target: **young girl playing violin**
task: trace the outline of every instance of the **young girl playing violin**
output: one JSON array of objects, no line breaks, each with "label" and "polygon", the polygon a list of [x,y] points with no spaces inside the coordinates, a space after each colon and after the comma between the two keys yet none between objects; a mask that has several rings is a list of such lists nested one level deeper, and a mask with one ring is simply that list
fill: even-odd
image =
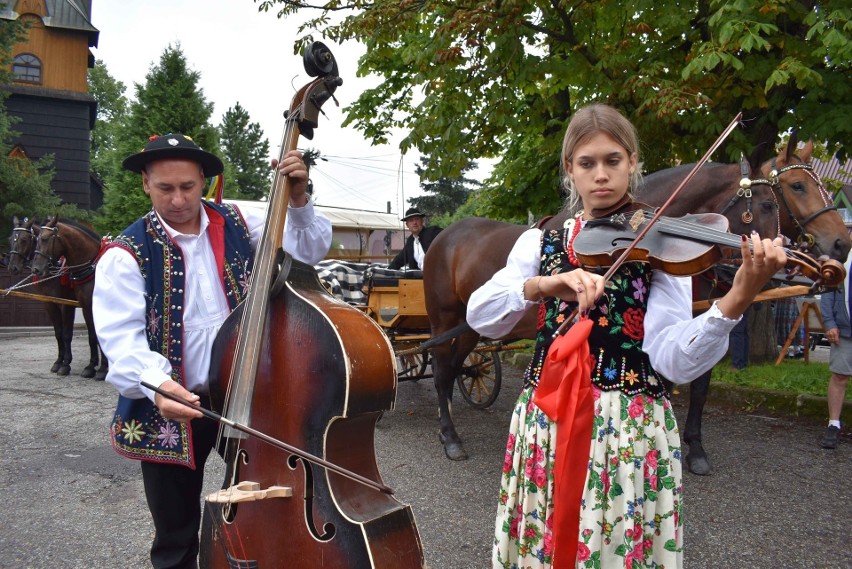
[{"label": "young girl playing violin", "polygon": [[[501,482],[493,556],[494,568],[655,567],[670,569],[682,566],[682,496],[680,440],[673,411],[661,378],[686,383],[713,367],[727,352],[729,332],[769,278],[786,264],[780,240],[761,239],[757,234],[742,237],[743,261],[730,291],[702,315],[692,318],[691,278],[670,276],[639,262],[623,263],[610,280],[579,267],[571,243],[589,219],[631,202],[639,177],[638,144],[634,126],[615,109],[598,103],[575,112],[563,140],[562,163],[571,219],[562,230],[528,230],[518,239],[504,267],[470,297],[467,314],[470,325],[485,337],[501,337],[510,331],[526,310],[538,304],[539,323],[535,352],[512,417]],[[573,361],[569,347],[552,348],[555,331],[577,308],[582,317],[576,327],[588,335],[588,344],[579,344]],[[565,391],[548,393],[554,377]]]}]

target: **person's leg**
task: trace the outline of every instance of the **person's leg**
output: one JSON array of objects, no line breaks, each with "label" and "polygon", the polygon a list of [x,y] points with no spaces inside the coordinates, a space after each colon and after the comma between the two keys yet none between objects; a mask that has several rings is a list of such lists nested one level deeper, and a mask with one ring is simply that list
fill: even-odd
[{"label": "person's leg", "polygon": [[841,425],[840,418],[844,400],[846,388],[849,376],[832,372],[827,392],[829,416],[829,423],[824,436],[821,442],[822,447],[828,449],[835,449],[838,443]]},{"label": "person's leg", "polygon": [[830,420],[839,422],[844,401],[849,376],[841,375],[836,373],[832,373],[827,392],[829,416]]},{"label": "person's leg", "polygon": [[197,565],[201,511],[200,498],[203,484],[204,464],[215,441],[218,425],[207,419],[193,420],[193,446],[195,450],[196,470],[178,465],[141,462],[146,497],[155,527],[155,536],[151,549],[151,559],[154,569],[196,569]]},{"label": "person's leg", "polygon": [[743,369],[748,366],[749,356],[748,319],[748,310],[743,314],[742,318],[731,331],[729,337],[732,367],[738,370]]}]

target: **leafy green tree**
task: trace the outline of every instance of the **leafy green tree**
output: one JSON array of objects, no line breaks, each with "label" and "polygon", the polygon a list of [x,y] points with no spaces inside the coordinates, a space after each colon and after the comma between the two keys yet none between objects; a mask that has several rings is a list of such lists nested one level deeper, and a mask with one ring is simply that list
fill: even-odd
[{"label": "leafy green tree", "polygon": [[8,114],[5,104],[10,92],[2,87],[10,84],[12,79],[10,69],[13,47],[19,41],[25,38],[26,28],[17,20],[0,20],[0,218],[0,227],[5,235],[11,230],[13,216],[24,217],[31,216],[44,217],[58,213],[66,215],[79,213],[78,209],[71,205],[63,206],[60,198],[56,195],[51,186],[54,173],[52,155],[46,155],[35,161],[24,157],[10,156],[14,148],[14,138],[19,135],[13,128],[19,119]]},{"label": "leafy green tree", "polygon": [[[206,150],[218,154],[216,129],[209,124],[214,104],[207,101],[199,85],[200,73],[191,70],[179,45],[165,49],[157,65],[153,66],[147,75],[144,84],[135,84],[135,98],[130,104],[129,112],[122,133],[116,136],[114,147],[116,160],[120,163],[125,157],[140,151],[152,136],[177,132],[187,135]],[[97,228],[104,233],[117,233],[150,209],[150,199],[142,192],[140,176],[118,167],[105,179],[104,204]]]},{"label": "leafy green tree", "polygon": [[713,159],[734,161],[741,151],[753,156],[771,150],[782,132],[798,126],[801,138],[813,137],[839,149],[842,157],[852,146],[852,48],[848,0],[735,0],[636,0],[632,2],[569,0],[373,0],[329,0],[311,4],[281,0],[261,0],[259,7],[283,17],[309,15],[295,48],[312,41],[314,32],[334,41],[358,40],[367,47],[359,62],[358,75],[377,74],[380,84],[363,92],[347,110],[347,120],[375,143],[386,142],[393,128],[407,133],[400,146],[431,157],[428,176],[432,179],[457,175],[466,164],[481,158],[499,159],[479,198],[489,215],[510,217],[529,210],[540,216],[561,206],[559,166],[562,133],[574,110],[592,102],[606,102],[622,110],[639,129],[647,172],[697,159],[739,110],[745,121]]},{"label": "leafy green tree", "polygon": [[221,146],[226,163],[233,167],[233,174],[225,179],[225,191],[227,196],[242,199],[259,199],[268,196],[271,172],[269,164],[269,144],[259,124],[251,121],[248,112],[237,102],[234,107],[227,109],[218,128]]},{"label": "leafy green tree", "polygon": [[97,114],[95,124],[91,132],[91,145],[90,162],[92,171],[102,180],[110,178],[120,167],[121,160],[116,156],[115,149],[117,142],[124,133],[129,110],[129,101],[125,95],[126,89],[125,85],[111,76],[104,62],[96,59],[94,67],[89,70],[88,77],[88,92],[97,100]]},{"label": "leafy green tree", "polygon": [[[460,208],[466,204],[474,191],[481,183],[464,175],[477,168],[475,163],[471,163],[463,167],[459,176],[439,178],[435,181],[421,181],[421,189],[427,194],[407,200],[412,206],[431,216],[430,224],[445,227],[454,220]],[[423,179],[428,170],[429,158],[422,156],[414,171]]]}]

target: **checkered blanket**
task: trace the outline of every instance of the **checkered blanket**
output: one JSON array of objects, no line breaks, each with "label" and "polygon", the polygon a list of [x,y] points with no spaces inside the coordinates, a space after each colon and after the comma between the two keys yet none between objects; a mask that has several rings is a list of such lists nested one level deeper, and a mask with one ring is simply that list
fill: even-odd
[{"label": "checkered blanket", "polygon": [[403,271],[388,269],[386,265],[362,263],[330,259],[322,261],[315,266],[319,278],[333,296],[350,304],[357,305],[367,305],[367,289],[372,280],[380,277],[396,279],[405,277],[410,278],[416,278],[422,274],[418,271]]}]

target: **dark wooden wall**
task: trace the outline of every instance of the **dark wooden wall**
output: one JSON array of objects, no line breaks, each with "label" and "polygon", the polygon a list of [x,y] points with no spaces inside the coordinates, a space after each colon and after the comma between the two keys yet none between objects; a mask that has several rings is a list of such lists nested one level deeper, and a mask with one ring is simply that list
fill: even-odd
[{"label": "dark wooden wall", "polygon": [[14,142],[22,147],[30,159],[36,160],[46,154],[54,154],[55,177],[52,185],[54,190],[65,202],[77,204],[84,209],[96,209],[102,205],[102,193],[93,182],[90,170],[90,156],[89,133],[93,123],[96,103],[92,97],[86,94],[52,91],[29,88],[25,91],[21,88],[11,87],[12,93],[7,101],[8,113],[23,119],[12,128],[21,133]]}]

